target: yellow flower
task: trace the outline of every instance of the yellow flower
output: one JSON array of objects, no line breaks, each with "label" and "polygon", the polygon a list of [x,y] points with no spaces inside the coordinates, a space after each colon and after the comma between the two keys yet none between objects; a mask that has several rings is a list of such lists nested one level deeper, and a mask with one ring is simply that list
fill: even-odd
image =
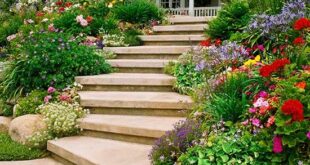
[{"label": "yellow flower", "polygon": [[258,56],[256,56],[253,60],[251,59],[245,62],[244,65],[244,66],[248,67],[254,65],[261,60],[261,58],[259,54]]}]

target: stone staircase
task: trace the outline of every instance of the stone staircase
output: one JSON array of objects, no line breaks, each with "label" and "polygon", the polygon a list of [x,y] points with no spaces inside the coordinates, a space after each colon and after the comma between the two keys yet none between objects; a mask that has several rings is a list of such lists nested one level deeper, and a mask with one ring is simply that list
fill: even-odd
[{"label": "stone staircase", "polygon": [[180,120],[184,120],[186,110],[190,109],[192,102],[191,98],[172,91],[173,84],[176,78],[163,74],[163,67],[171,60],[176,60],[180,54],[190,49],[191,45],[194,45],[203,40],[202,34],[203,30],[207,23],[207,19],[198,18],[192,19],[173,18],[170,20],[173,25],[165,26],[154,26],[155,35],[151,36],[141,36],[145,46],[131,47],[105,48],[114,52],[117,54],[117,59],[107,61],[114,67],[119,69],[116,73],[101,75],[76,77],[76,81],[80,83],[85,87],[79,93],[81,100],[81,105],[91,110],[91,114],[78,122],[83,130],[82,135],[73,137],[68,137],[50,141],[48,143],[48,150],[53,154],[53,158],[65,164],[90,165],[149,165],[148,155],[155,140],[164,135],[166,131],[173,129],[173,124]]}]

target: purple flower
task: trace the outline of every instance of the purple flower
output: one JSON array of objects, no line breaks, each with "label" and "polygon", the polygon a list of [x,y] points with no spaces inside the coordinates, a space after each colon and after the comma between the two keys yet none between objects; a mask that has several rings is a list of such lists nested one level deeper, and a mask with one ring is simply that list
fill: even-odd
[{"label": "purple flower", "polygon": [[53,93],[57,90],[53,87],[49,87],[47,91],[49,94]]},{"label": "purple flower", "polygon": [[307,134],[307,137],[310,141],[310,130]]},{"label": "purple flower", "polygon": [[203,60],[201,61],[196,65],[195,70],[198,71],[202,71],[206,66],[206,62]]},{"label": "purple flower", "polygon": [[260,125],[260,120],[256,118],[253,118],[252,120],[252,124],[257,127],[261,126]]}]

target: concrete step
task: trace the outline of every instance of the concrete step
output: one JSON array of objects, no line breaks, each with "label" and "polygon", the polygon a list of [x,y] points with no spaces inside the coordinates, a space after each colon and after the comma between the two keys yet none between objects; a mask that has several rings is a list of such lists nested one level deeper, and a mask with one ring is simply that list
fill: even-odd
[{"label": "concrete step", "polygon": [[185,118],[175,117],[165,117],[143,116],[139,116],[117,115],[101,115],[91,114],[84,118],[79,120],[79,124],[83,130],[82,135],[99,137],[108,139],[139,143],[148,144],[152,145],[156,139],[161,137],[165,132],[173,129],[173,125],[177,122],[181,120],[185,120]]},{"label": "concrete step", "polygon": [[68,137],[50,141],[48,142],[47,149],[54,154],[75,164],[80,165],[149,165],[148,155],[152,147],[153,146],[147,145],[137,144],[98,138],[81,136],[76,136],[72,137]]},{"label": "concrete step", "polygon": [[193,45],[193,46],[206,39],[205,38],[203,35],[143,35],[145,36],[140,36],[141,39],[144,43],[144,45]]},{"label": "concrete step", "polygon": [[77,82],[83,85],[83,90],[86,91],[172,91],[173,85],[175,81],[175,77],[164,74],[159,74],[137,73],[112,73],[110,74],[99,75],[91,76],[79,76],[75,78],[76,82]]},{"label": "concrete step", "polygon": [[177,59],[179,55],[191,49],[191,47],[189,46],[139,46],[135,47],[107,47],[103,49],[108,50],[115,52],[117,55],[117,59]]},{"label": "concrete step", "polygon": [[81,105],[90,109],[92,113],[99,114],[116,114],[133,115],[156,116],[184,116],[185,111],[191,108],[192,104],[192,100],[189,96],[181,95],[177,93],[171,92],[111,92],[89,91],[80,91],[79,93],[81,102],[80,100]]},{"label": "concrete step", "polygon": [[168,21],[172,24],[204,24],[208,23],[211,20],[215,18],[216,17],[200,17],[184,16],[174,16],[169,18],[168,17]]},{"label": "concrete step", "polygon": [[163,71],[164,67],[172,60],[160,59],[114,59],[112,60],[107,60],[108,63],[112,65],[111,66],[118,69],[117,72],[126,73],[163,73]]},{"label": "concrete step", "polygon": [[3,165],[63,165],[63,164],[51,158],[47,157],[48,158],[36,159],[32,160],[16,161],[0,161],[0,164]]},{"label": "concrete step", "polygon": [[192,25],[174,25],[158,26],[154,26],[153,29],[156,34],[163,35],[163,34],[168,35],[183,34],[187,35],[192,34],[190,35],[196,34],[200,34],[201,36],[204,32],[204,29],[208,26],[205,24],[196,24]]}]

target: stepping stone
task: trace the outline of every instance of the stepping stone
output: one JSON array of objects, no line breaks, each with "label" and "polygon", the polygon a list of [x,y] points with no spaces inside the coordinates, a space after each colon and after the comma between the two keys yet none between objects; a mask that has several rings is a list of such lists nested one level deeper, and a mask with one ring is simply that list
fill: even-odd
[{"label": "stepping stone", "polygon": [[57,155],[69,161],[79,165],[149,165],[148,155],[151,150],[152,146],[148,145],[137,144],[98,138],[82,136],[76,136],[74,137],[68,137],[56,140],[49,141],[47,146],[48,150]]}]

